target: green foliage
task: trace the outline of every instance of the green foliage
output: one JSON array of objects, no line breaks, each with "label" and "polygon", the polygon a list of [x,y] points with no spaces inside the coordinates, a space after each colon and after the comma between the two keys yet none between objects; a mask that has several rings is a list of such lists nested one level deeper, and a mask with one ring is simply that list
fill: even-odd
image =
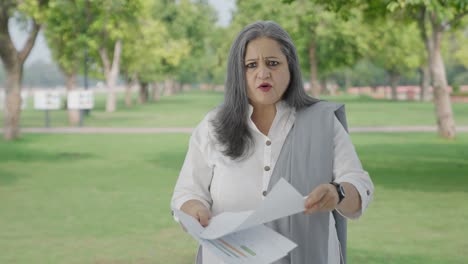
[{"label": "green foliage", "polygon": [[418,10],[421,8],[425,8],[428,12],[432,13],[434,17],[436,22],[441,25],[449,24],[453,19],[457,19],[456,23],[464,14],[468,14],[468,0],[453,0],[449,1],[441,0],[392,0],[388,3],[387,7],[390,12],[395,12],[401,10],[408,12],[414,12],[415,9]]},{"label": "green foliage", "polygon": [[47,18],[46,36],[54,58],[64,72],[69,74],[78,72],[82,63],[84,63],[84,55],[86,49],[90,57],[88,62],[93,76],[97,76],[102,77],[102,65],[98,50],[104,48],[109,51],[110,57],[112,61],[113,49],[116,41],[124,39],[134,26],[138,25],[136,20],[142,8],[140,0],[133,1],[121,0],[116,1],[106,0],[91,1],[89,0],[77,0],[71,1],[51,0],[49,5],[50,9]]},{"label": "green foliage", "polygon": [[190,46],[189,54],[184,54],[174,72],[177,79],[184,83],[203,82],[212,82],[214,78],[214,69],[218,67],[217,48],[217,37],[221,37],[217,33],[218,29],[216,25],[216,13],[212,6],[209,5],[207,1],[195,1],[183,0],[172,4],[172,8],[169,8],[164,18],[171,35],[174,39],[187,41]]},{"label": "green foliage", "polygon": [[359,26],[361,18],[358,10],[351,10],[346,20],[332,12],[328,11],[323,5],[317,4],[312,1],[295,1],[291,4],[287,4],[271,0],[269,1],[238,1],[237,12],[234,17],[233,27],[240,30],[242,27],[257,20],[272,20],[277,22],[289,32],[295,43],[301,60],[301,64],[304,72],[308,72],[310,67],[309,56],[308,56],[311,45],[316,45],[316,54],[317,58],[319,75],[326,76],[341,68],[345,68],[354,65],[367,49],[367,34]]},{"label": "green foliage", "polygon": [[415,23],[407,24],[392,20],[383,20],[373,24],[368,28],[372,35],[370,42],[371,49],[370,47],[368,54],[369,58],[377,65],[394,74],[407,76],[424,63],[424,46],[419,36],[419,32]]},{"label": "green foliage", "polygon": [[17,9],[20,13],[20,15],[24,15],[35,20],[37,23],[41,24],[45,22],[46,22],[49,11],[48,6],[49,0],[25,0],[23,1],[11,1],[13,2],[17,2],[18,4]]},{"label": "green foliage", "polygon": [[143,1],[141,13],[138,16],[138,23],[130,30],[126,34],[124,43],[124,47],[122,55],[122,72],[130,76],[136,74],[141,82],[146,82],[159,81],[165,77],[167,69],[164,64],[170,65],[176,68],[180,63],[181,59],[188,54],[190,48],[188,43],[185,39],[177,40],[173,39],[166,24],[154,15],[158,7],[157,3],[153,1]]},{"label": "green foliage", "polygon": [[85,6],[85,1],[52,1],[49,6],[50,10],[47,20],[45,30],[45,35],[47,39],[49,47],[52,53],[54,59],[63,71],[68,74],[77,73],[84,60],[84,50],[87,45],[88,37],[86,33],[87,21]]},{"label": "green foliage", "polygon": [[137,19],[142,11],[142,0],[95,0],[97,1],[82,0],[86,2],[86,14],[89,27],[87,29],[86,33],[88,37],[88,45],[90,52],[98,66],[101,68],[103,67],[101,58],[98,52],[102,47],[107,53],[111,62],[113,59],[115,43],[120,40],[125,45],[125,39],[128,32],[138,25],[138,21]]},{"label": "green foliage", "polygon": [[378,86],[385,85],[386,77],[386,73],[384,69],[375,65],[370,60],[364,59],[355,64],[350,70],[351,86],[367,86],[374,87]]},{"label": "green foliage", "polygon": [[452,55],[455,62],[462,65],[468,70],[468,17],[462,23],[466,26],[462,29],[457,31],[452,32],[452,33],[447,39],[449,42],[446,46],[452,47],[451,48],[448,55]]}]

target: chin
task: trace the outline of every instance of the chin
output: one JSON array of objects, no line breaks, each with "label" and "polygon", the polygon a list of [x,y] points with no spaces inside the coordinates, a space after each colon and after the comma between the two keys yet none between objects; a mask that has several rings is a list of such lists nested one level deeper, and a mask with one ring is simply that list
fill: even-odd
[{"label": "chin", "polygon": [[279,101],[278,99],[270,98],[262,98],[264,99],[254,100],[253,101],[254,104],[263,105],[271,105],[275,104]]}]

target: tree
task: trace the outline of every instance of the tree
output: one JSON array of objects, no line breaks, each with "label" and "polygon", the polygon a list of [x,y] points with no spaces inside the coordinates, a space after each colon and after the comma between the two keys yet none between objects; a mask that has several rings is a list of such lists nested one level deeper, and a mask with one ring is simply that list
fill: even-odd
[{"label": "tree", "polygon": [[434,93],[434,100],[436,111],[436,116],[439,135],[445,138],[455,138],[456,133],[451,102],[447,86],[446,71],[441,52],[442,48],[442,40],[444,32],[455,26],[463,16],[468,15],[468,1],[464,0],[443,1],[439,0],[428,1],[418,0],[411,3],[393,1],[389,6],[390,12],[399,9],[409,12],[419,14],[416,18],[420,26],[421,36],[425,44],[428,55]]},{"label": "tree", "polygon": [[101,62],[101,66],[105,76],[108,93],[106,103],[106,112],[114,112],[116,109],[116,95],[115,88],[120,70],[120,62],[124,41],[126,36],[137,24],[137,19],[141,11],[141,1],[137,0],[103,0],[93,1],[87,0],[89,8],[89,26],[87,34],[90,39],[88,43],[91,53],[95,58],[99,58]]},{"label": "tree", "polygon": [[[41,22],[44,20],[46,7],[49,0],[30,0],[26,1],[4,0],[0,2],[0,55],[6,74],[6,103],[4,111],[4,138],[7,140],[13,140],[18,138],[20,134],[19,124],[21,111],[21,88],[23,65],[35,43],[36,38],[41,27]],[[22,18],[30,27],[29,35],[23,47],[18,51],[12,41],[8,28],[8,21],[16,16]]]},{"label": "tree", "polygon": [[402,75],[407,75],[412,72],[421,65],[422,55],[420,51],[423,47],[420,38],[418,38],[418,32],[417,25],[413,24],[406,24],[392,20],[384,19],[369,26],[369,30],[372,34],[368,55],[375,64],[385,69],[389,77],[390,83],[392,90],[392,99],[397,100],[397,86]]},{"label": "tree", "polygon": [[[165,81],[164,88],[164,92],[167,96],[172,94],[181,87],[180,82],[191,83],[199,81],[207,78],[212,70],[213,55],[210,35],[215,27],[215,12],[208,2],[204,0],[191,1],[187,0],[178,1],[172,0],[161,0],[157,2],[157,6],[154,11],[154,17],[164,23],[169,33],[169,37],[173,42],[175,46],[179,45],[188,56],[182,56],[176,61],[174,56],[170,62],[169,58],[163,59],[162,63]],[[183,45],[185,42],[187,46]]]},{"label": "tree", "polygon": [[344,19],[327,10],[324,5],[318,4],[311,1],[295,1],[291,4],[287,4],[276,1],[269,0],[268,2],[264,1],[238,1],[237,12],[234,17],[235,26],[237,30],[251,22],[252,18],[267,20],[273,20],[277,22],[289,32],[295,43],[297,48],[303,70],[310,78],[312,96],[318,97],[321,90],[319,83],[320,78],[324,79],[338,69],[352,66],[361,58],[367,48],[366,43],[367,34],[357,26],[360,22],[360,15],[359,10],[351,10],[348,18]]},{"label": "tree", "polygon": [[444,138],[453,139],[456,134],[452,108],[447,85],[446,71],[442,55],[442,40],[445,32],[457,28],[462,20],[468,13],[468,0],[390,0],[386,1],[370,0],[344,0],[336,1],[316,0],[313,2],[320,2],[326,5],[331,9],[336,11],[345,10],[352,6],[362,5],[369,17],[391,16],[395,19],[400,19],[404,18],[408,21],[417,21],[419,28],[421,37],[425,45],[428,56],[429,66],[431,74],[434,94],[435,111],[439,135]]},{"label": "tree", "polygon": [[189,42],[185,39],[174,39],[169,32],[168,26],[160,16],[162,2],[149,0],[147,1],[142,1],[143,8],[138,18],[138,23],[126,36],[126,48],[123,52],[122,57],[122,71],[124,76],[127,76],[127,92],[126,103],[130,103],[129,92],[130,84],[139,84],[139,103],[146,103],[149,98],[149,84],[153,85],[153,99],[158,101],[159,89],[158,82],[164,79],[168,67],[173,69],[180,65],[181,59],[189,54],[190,47]]},{"label": "tree", "polygon": [[[80,0],[72,1],[52,1],[50,4],[50,11],[45,28],[45,34],[54,59],[59,66],[65,77],[65,83],[68,92],[76,89],[77,77],[84,59],[85,48],[87,44],[87,38],[85,32],[87,24],[86,15],[86,1]],[[80,110],[74,109],[68,109],[68,115],[69,125],[76,126],[80,123]]]},{"label": "tree", "polygon": [[174,21],[171,24],[170,28],[175,39],[186,39],[190,45],[190,56],[182,57],[179,67],[177,67],[176,78],[182,83],[208,82],[212,82],[213,78],[212,72],[216,65],[216,47],[214,45],[216,34],[214,34],[216,30],[216,13],[212,6],[206,1],[201,0],[195,1],[181,0],[177,5],[177,10]]}]

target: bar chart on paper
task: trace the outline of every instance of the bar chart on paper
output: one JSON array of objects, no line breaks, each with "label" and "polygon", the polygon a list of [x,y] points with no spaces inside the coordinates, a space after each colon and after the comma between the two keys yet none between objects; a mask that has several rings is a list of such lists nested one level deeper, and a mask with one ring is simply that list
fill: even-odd
[{"label": "bar chart on paper", "polygon": [[287,182],[283,179],[280,179],[265,198],[261,204],[254,210],[238,212],[224,212],[213,217],[207,227],[202,227],[198,221],[193,217],[177,209],[173,209],[174,214],[187,230],[187,232],[191,235],[207,249],[226,263],[232,264],[249,263],[256,264],[271,263],[285,256],[298,245],[263,224],[265,223],[300,212],[304,210],[304,197]]},{"label": "bar chart on paper", "polygon": [[261,225],[256,227],[232,233],[221,238],[210,240],[201,239],[201,243],[209,249],[225,262],[234,264],[241,263],[270,263],[286,255],[291,250],[297,246],[288,239],[263,225]]}]

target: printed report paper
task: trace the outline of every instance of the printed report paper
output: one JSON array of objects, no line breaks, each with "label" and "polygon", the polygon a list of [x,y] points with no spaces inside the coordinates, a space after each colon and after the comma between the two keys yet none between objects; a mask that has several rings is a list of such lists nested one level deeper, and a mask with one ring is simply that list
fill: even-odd
[{"label": "printed report paper", "polygon": [[202,227],[196,219],[178,210],[174,210],[175,215],[191,235],[205,247],[209,249],[227,263],[270,263],[284,256],[290,251],[298,245],[262,224],[281,218],[304,211],[304,197],[287,182],[281,178],[258,208],[255,210],[239,212],[225,212],[213,217],[207,227]]}]

